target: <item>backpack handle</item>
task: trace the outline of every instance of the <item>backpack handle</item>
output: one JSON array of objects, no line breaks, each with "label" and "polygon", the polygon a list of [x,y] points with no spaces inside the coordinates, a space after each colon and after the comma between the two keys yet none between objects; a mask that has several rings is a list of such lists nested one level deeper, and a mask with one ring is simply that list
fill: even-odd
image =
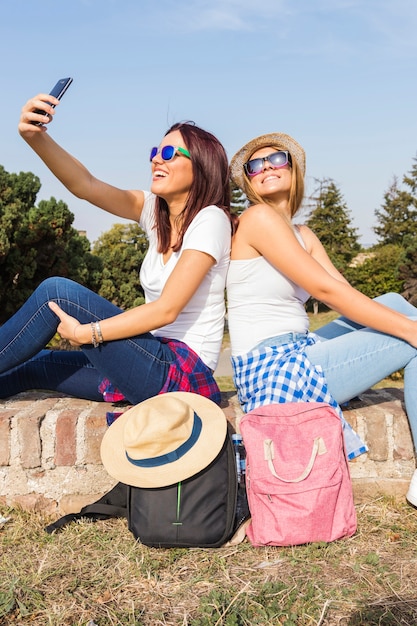
[{"label": "backpack handle", "polygon": [[319,455],[325,454],[327,451],[323,437],[316,437],[313,442],[311,457],[306,467],[301,474],[301,475],[293,479],[286,479],[279,476],[276,472],[273,462],[275,455],[273,440],[269,439],[264,440],[264,458],[267,462],[270,471],[275,478],[287,483],[295,483],[300,482],[306,478],[310,473],[313,467],[316,457]]}]

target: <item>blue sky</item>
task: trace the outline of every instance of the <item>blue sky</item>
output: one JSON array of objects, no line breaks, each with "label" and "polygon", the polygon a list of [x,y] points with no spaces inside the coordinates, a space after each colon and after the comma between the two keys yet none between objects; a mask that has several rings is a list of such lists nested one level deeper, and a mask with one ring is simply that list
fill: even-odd
[{"label": "blue sky", "polygon": [[118,219],[71,196],[49,172],[16,133],[20,109],[27,99],[40,92],[48,92],[59,78],[72,75],[74,82],[64,97],[49,132],[97,176],[122,188],[150,188],[149,147],[158,144],[169,125],[180,120],[191,120],[217,135],[231,157],[244,142],[260,134],[277,131],[290,134],[302,144],[307,154],[307,193],[312,193],[317,179],[332,178],[340,189],[364,244],[377,241],[371,227],[377,223],[374,215],[395,175],[399,180],[410,171],[417,153],[417,3],[413,0],[220,0],[41,0],[0,0],[0,37],[2,113],[3,125],[0,144],[0,163],[9,172],[30,171],[39,176],[42,186],[38,200],[54,196],[65,201],[75,216],[74,227],[85,230],[92,242]]}]

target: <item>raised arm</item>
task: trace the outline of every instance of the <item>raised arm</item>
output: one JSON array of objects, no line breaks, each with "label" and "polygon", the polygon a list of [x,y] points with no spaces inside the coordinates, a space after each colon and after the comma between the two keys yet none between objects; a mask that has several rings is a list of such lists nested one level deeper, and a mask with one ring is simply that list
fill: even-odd
[{"label": "raised arm", "polygon": [[[48,94],[40,94],[27,102],[22,109],[18,129],[21,136],[65,187],[77,197],[85,200],[117,216],[138,221],[143,207],[144,195],[141,190],[123,190],[108,184],[94,177],[83,164],[67,152],[52,139],[47,132],[47,126],[52,120],[56,110],[48,102],[59,106],[59,100]],[[36,109],[45,110],[46,115],[35,113]],[[34,125],[30,122],[41,122],[43,125]]]}]

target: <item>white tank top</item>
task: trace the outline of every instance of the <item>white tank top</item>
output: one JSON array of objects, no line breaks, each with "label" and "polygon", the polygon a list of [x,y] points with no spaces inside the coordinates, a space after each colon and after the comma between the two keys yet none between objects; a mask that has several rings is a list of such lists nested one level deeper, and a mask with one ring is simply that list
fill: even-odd
[{"label": "white tank top", "polygon": [[[243,260],[231,260],[227,277],[228,323],[231,341],[232,357],[247,353],[262,341],[270,337],[291,332],[303,333],[308,331],[309,321],[304,305],[310,295],[287,278],[262,256],[251,259]],[[295,230],[296,235],[300,242],[304,246],[299,232]]]}]

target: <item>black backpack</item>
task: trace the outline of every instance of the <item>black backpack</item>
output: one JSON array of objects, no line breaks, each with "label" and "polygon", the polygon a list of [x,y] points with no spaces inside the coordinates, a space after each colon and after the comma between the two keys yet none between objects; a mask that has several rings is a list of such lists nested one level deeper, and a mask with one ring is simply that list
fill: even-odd
[{"label": "black backpack", "polygon": [[152,547],[193,547],[216,548],[226,543],[249,516],[245,489],[238,485],[235,454],[229,428],[224,444],[218,456],[202,471],[188,479],[167,487],[153,488],[143,488],[117,483],[114,488],[97,501],[82,508],[80,512],[64,516],[45,528],[48,533],[52,533],[72,521],[87,518],[95,521],[116,517],[126,517],[129,529],[135,538],[145,545]]}]

